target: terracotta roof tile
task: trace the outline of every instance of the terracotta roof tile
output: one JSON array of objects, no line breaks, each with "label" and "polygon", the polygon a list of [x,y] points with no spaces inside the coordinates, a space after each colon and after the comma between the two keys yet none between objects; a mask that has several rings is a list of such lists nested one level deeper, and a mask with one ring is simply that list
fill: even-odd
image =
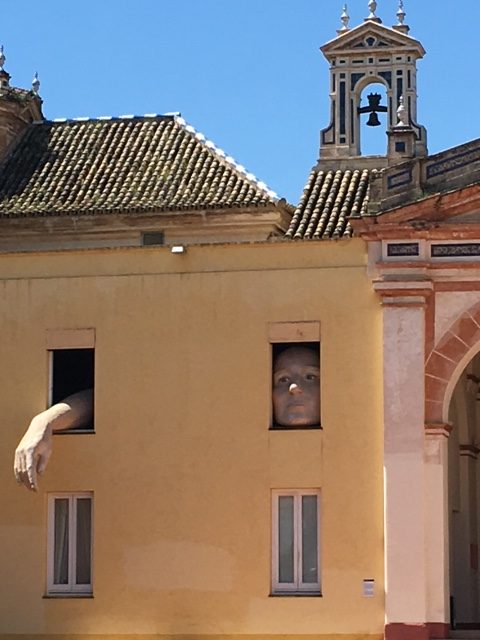
[{"label": "terracotta roof tile", "polygon": [[299,203],[294,213],[285,237],[295,239],[319,239],[348,237],[352,236],[353,231],[349,221],[350,217],[356,217],[366,212],[369,194],[369,170],[351,170],[323,171],[316,168],[311,172]]},{"label": "terracotta roof tile", "polygon": [[217,208],[262,207],[276,203],[276,195],[229,158],[178,116],[155,116],[47,121],[30,125],[0,169],[0,217],[22,217],[58,215],[86,215],[131,211],[154,212]]}]

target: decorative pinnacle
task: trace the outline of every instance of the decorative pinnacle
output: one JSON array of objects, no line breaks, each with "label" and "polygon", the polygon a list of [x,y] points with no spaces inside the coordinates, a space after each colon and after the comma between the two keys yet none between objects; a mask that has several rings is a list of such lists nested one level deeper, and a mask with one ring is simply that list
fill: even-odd
[{"label": "decorative pinnacle", "polygon": [[39,82],[38,72],[35,72],[32,82],[32,89],[34,93],[34,94],[38,95],[39,90],[40,86],[40,80]]},{"label": "decorative pinnacle", "polygon": [[403,0],[399,0],[399,7],[396,14],[398,21],[398,25],[404,25],[406,14],[404,10],[404,7]]},{"label": "decorative pinnacle", "polygon": [[6,60],[6,58],[4,54],[4,47],[2,44],[0,47],[0,68],[3,70],[4,65]]},{"label": "decorative pinnacle", "polygon": [[407,110],[404,103],[404,98],[402,94],[399,99],[399,105],[396,112],[398,121],[396,127],[408,127],[408,117]]},{"label": "decorative pinnacle", "polygon": [[348,25],[349,25],[350,18],[348,14],[348,11],[346,3],[343,7],[343,10],[340,18],[343,26],[341,27],[340,32],[341,32],[345,31],[349,29]]},{"label": "decorative pinnacle", "polygon": [[368,17],[368,19],[372,19],[376,20],[377,16],[375,14],[377,7],[377,2],[374,0],[369,0],[368,5],[368,6],[370,13]]}]

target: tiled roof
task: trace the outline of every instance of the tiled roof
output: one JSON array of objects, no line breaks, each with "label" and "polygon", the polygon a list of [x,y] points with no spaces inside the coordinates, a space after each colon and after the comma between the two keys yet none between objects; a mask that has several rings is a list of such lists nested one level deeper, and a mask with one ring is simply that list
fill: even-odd
[{"label": "tiled roof", "polygon": [[285,237],[296,239],[318,239],[348,237],[352,236],[353,231],[348,218],[360,216],[366,212],[369,194],[369,170],[351,170],[323,171],[316,168],[311,172],[299,204],[295,210]]},{"label": "tiled roof", "polygon": [[46,121],[31,124],[0,168],[0,217],[17,217],[100,214],[105,213],[180,211],[199,209],[250,207],[263,207],[277,203],[275,194],[198,133],[177,116],[153,116]]}]

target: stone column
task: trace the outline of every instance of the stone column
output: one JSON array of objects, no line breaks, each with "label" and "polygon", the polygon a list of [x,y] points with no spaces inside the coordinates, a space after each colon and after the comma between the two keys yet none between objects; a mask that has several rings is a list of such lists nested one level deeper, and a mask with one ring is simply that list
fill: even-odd
[{"label": "stone column", "polygon": [[431,283],[423,281],[381,281],[374,284],[382,299],[383,313],[384,441],[385,560],[386,616],[385,636],[387,640],[420,640],[428,638],[426,585],[427,579],[427,561],[425,527],[425,498],[424,431],[425,413],[424,384],[425,346],[425,301],[431,290]]},{"label": "stone column", "polygon": [[475,445],[467,444],[460,444],[460,511],[458,521],[458,538],[455,542],[457,547],[458,571],[456,586],[459,592],[454,594],[456,605],[456,621],[464,623],[476,623],[478,614],[478,558],[477,535],[477,522],[476,511],[477,507],[476,484],[476,467],[479,450]]},{"label": "stone column", "polygon": [[426,424],[425,429],[425,447],[424,452],[425,472],[426,574],[426,601],[427,625],[431,637],[438,638],[448,638],[450,625],[450,601],[449,542],[448,481],[448,439],[452,426],[445,424]]}]

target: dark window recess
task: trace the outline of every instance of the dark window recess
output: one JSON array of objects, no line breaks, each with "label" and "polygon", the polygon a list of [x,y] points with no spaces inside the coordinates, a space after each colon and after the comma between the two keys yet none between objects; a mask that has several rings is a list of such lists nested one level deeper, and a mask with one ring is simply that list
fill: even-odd
[{"label": "dark window recess", "polygon": [[411,72],[412,71],[408,70],[407,75],[407,82],[408,88],[411,88]]},{"label": "dark window recess", "polygon": [[164,232],[148,232],[142,234],[142,246],[160,245],[164,245]]},{"label": "dark window recess", "polygon": [[403,79],[401,78],[397,78],[397,95],[398,97],[403,96]]},{"label": "dark window recess", "polygon": [[[51,367],[51,400],[52,405],[61,401],[74,393],[88,389],[94,389],[94,348],[87,349],[65,349],[53,350],[51,353],[52,362]],[[93,424],[87,424],[81,425],[77,429],[93,429]]]},{"label": "dark window recess", "polygon": [[346,133],[346,87],[345,82],[340,82],[340,135],[345,135]]},{"label": "dark window recess", "polygon": [[391,71],[387,71],[385,72],[380,72],[379,75],[383,78],[384,78],[390,88],[392,87],[392,73]]},{"label": "dark window recess", "polygon": [[[351,117],[350,120],[350,129],[351,143],[353,144],[355,141],[355,122],[353,117]],[[351,114],[355,113],[353,98],[350,101],[350,112]]]},{"label": "dark window recess", "polygon": [[396,152],[405,152],[406,148],[406,146],[405,142],[396,142],[395,144],[395,148]]},{"label": "dark window recess", "polygon": [[363,73],[352,73],[351,76],[351,90],[353,90],[356,84],[359,80],[365,76],[365,74]]}]

